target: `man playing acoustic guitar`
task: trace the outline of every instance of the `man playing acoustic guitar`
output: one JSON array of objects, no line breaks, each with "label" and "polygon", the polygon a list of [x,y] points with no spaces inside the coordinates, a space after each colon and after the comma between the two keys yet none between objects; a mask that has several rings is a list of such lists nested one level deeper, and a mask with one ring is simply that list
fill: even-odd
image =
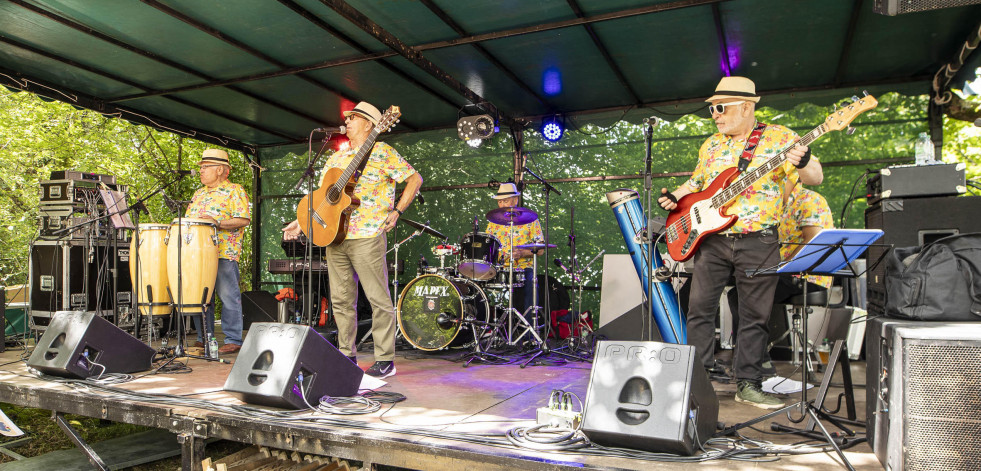
[{"label": "man playing acoustic guitar", "polygon": [[[733,372],[738,384],[736,400],[766,409],[783,407],[782,400],[761,391],[762,359],[768,337],[766,324],[772,305],[777,278],[766,276],[749,278],[746,271],[775,265],[779,260],[777,227],[783,213],[785,182],[797,174],[802,184],[819,185],[823,179],[822,167],[806,147],[796,146],[787,152],[787,160],[741,193],[727,210],[727,214],[739,216],[735,224],[722,232],[705,236],[694,255],[694,266],[687,324],[688,343],[694,346],[704,367],[712,374],[718,369],[714,361],[714,328],[721,294],[729,277],[734,274],[739,297],[739,343],[734,355]],[[758,124],[753,113],[760,98],[752,81],[743,77],[723,77],[709,100],[711,115],[719,131],[704,142],[699,151],[699,160],[690,179],[672,193],[663,188],[658,204],[668,211],[678,208],[678,200],[689,194],[705,190],[726,169],[739,166],[742,160],[744,173],[757,167],[798,140],[797,134],[783,126]]]},{"label": "man playing acoustic guitar", "polygon": [[[401,215],[411,204],[423,181],[418,172],[388,144],[380,142],[374,144],[366,165],[354,190],[354,196],[360,200],[360,206],[351,213],[346,235],[343,241],[326,247],[330,291],[335,321],[338,328],[338,349],[354,361],[356,357],[357,320],[354,305],[359,280],[373,309],[372,330],[375,362],[365,373],[380,378],[394,375],[395,331],[394,309],[389,291],[386,258],[387,242],[386,233],[393,228]],[[333,153],[326,162],[324,170],[347,167],[383,116],[376,107],[362,101],[353,110],[344,112],[349,148]],[[283,229],[286,239],[295,239],[301,232],[299,221],[293,221]],[[406,182],[406,187],[399,202],[394,203],[396,184]]]}]

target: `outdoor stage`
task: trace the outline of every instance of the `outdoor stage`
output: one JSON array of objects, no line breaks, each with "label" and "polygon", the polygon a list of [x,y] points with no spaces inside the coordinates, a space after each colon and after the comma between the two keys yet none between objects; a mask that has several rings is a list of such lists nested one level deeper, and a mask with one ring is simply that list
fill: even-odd
[{"label": "outdoor stage", "polygon": [[[396,360],[398,371],[381,390],[404,394],[407,400],[369,415],[329,417],[341,421],[334,424],[288,423],[281,420],[248,419],[201,408],[147,403],[108,397],[96,391],[85,392],[34,377],[21,360],[24,350],[12,349],[0,355],[0,364],[10,363],[0,369],[0,401],[19,405],[165,429],[173,433],[182,445],[185,469],[193,463],[196,470],[208,452],[204,447],[206,438],[219,438],[352,460],[415,469],[503,470],[508,469],[562,470],[569,469],[681,469],[696,465],[700,469],[835,469],[841,467],[833,452],[782,456],[776,462],[710,461],[701,464],[657,462],[623,458],[560,453],[547,453],[509,446],[493,446],[415,435],[393,429],[453,432],[502,436],[511,427],[534,425],[535,409],[546,404],[552,389],[571,391],[585,399],[590,370],[589,363],[572,363],[562,366],[474,365],[468,368],[447,360],[463,352],[432,355],[413,350],[400,352]],[[190,360],[191,374],[152,374],[116,387],[146,393],[174,395],[226,404],[242,404],[221,390],[232,365]],[[761,415],[766,411],[734,402],[735,384],[713,383],[720,400],[720,420],[729,426]],[[855,469],[883,469],[865,442],[845,451]],[[742,435],[785,445],[804,441],[797,435],[778,435],[745,428]],[[864,420],[865,391],[855,390],[859,420]],[[864,383],[864,363],[852,364],[852,375],[858,384]],[[370,353],[361,352],[360,363],[364,369],[371,364]],[[777,364],[781,374],[788,376],[793,370],[789,364]],[[831,408],[840,389],[833,389],[828,397]],[[758,429],[769,431],[769,421],[758,424]],[[343,423],[347,421],[372,428],[356,428]],[[790,424],[784,415],[778,421]]]}]

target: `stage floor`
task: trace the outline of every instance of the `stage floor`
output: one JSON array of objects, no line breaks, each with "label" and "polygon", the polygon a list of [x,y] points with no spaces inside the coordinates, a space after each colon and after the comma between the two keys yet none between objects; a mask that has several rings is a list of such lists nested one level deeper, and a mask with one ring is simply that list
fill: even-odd
[{"label": "stage floor", "polygon": [[[14,349],[0,355],[0,401],[9,403],[167,429],[175,433],[185,446],[185,464],[207,455],[202,438],[214,437],[353,460],[416,469],[629,469],[633,470],[680,469],[696,465],[701,469],[834,469],[841,466],[834,452],[783,456],[772,462],[710,461],[698,464],[655,462],[618,458],[559,453],[546,453],[512,447],[496,447],[381,430],[391,428],[501,435],[512,427],[534,425],[535,409],[546,404],[553,388],[571,391],[585,399],[590,370],[589,363],[569,363],[563,366],[473,365],[468,368],[447,359],[463,353],[429,354],[414,350],[400,351],[396,361],[398,371],[381,390],[404,394],[407,400],[369,415],[345,416],[341,418],[375,425],[379,428],[367,430],[334,425],[315,424],[293,425],[272,420],[247,420],[200,408],[142,403],[105,397],[96,392],[86,393],[33,377],[20,359],[25,351]],[[145,376],[117,387],[145,393],[176,395],[226,404],[242,404],[221,390],[232,365],[193,360],[188,363],[193,372],[185,374],[160,374]],[[712,382],[720,401],[719,420],[728,426],[760,416],[767,411],[734,402],[735,385]],[[846,455],[857,470],[883,469],[866,442],[846,450]],[[743,436],[785,445],[805,441],[802,437],[743,429]],[[859,421],[865,418],[865,390],[857,387],[855,395]],[[853,362],[851,375],[856,384],[864,384],[865,363]],[[363,369],[372,364],[371,352],[360,352],[359,363]],[[794,370],[790,364],[778,364],[779,373],[789,377]],[[828,396],[831,407],[840,389],[832,389]],[[769,431],[770,420],[758,424],[757,429]],[[792,426],[783,414],[774,419]],[[787,396],[788,403],[799,396]]]}]

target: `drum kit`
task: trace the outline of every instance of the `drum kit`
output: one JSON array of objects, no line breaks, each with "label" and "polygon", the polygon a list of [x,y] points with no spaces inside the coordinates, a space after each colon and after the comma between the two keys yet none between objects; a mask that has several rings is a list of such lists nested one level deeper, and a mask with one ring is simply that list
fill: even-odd
[{"label": "drum kit", "polygon": [[[208,220],[193,218],[176,218],[170,225],[160,224],[139,224],[138,236],[133,237],[131,244],[130,274],[137,293],[137,304],[140,315],[152,320],[165,318],[175,309],[181,316],[203,315],[214,294],[218,269],[217,226]],[[152,336],[153,329],[148,329]]]},{"label": "drum kit", "polygon": [[[396,305],[396,316],[401,334],[408,343],[420,350],[433,351],[451,348],[474,348],[470,361],[481,359],[491,361],[501,358],[486,352],[491,348],[518,344],[528,339],[542,344],[543,340],[539,332],[538,306],[528,306],[524,314],[517,311],[514,302],[515,289],[529,285],[534,292],[532,298],[537,300],[537,276],[527,280],[524,269],[516,269],[513,252],[506,257],[504,263],[499,263],[503,245],[496,235],[479,231],[475,219],[474,230],[462,236],[459,244],[446,244],[444,235],[425,224],[406,219],[400,220],[415,229],[415,233],[393,245],[391,250],[397,253],[399,246],[424,232],[444,240],[431,251],[439,260],[439,266],[420,266],[416,276],[400,292]],[[497,208],[487,213],[487,221],[508,227],[512,235],[514,226],[535,222],[539,217],[534,211],[521,207]],[[533,251],[533,271],[537,274],[537,252],[547,246],[541,242],[514,246],[512,239],[508,246]],[[396,279],[394,293],[399,293]]]}]

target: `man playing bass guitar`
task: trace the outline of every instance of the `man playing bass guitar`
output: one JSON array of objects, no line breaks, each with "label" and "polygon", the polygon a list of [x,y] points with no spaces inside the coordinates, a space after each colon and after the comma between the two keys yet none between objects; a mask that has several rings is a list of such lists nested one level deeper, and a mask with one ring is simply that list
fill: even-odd
[{"label": "man playing bass guitar", "polygon": [[[354,306],[359,280],[373,309],[371,333],[374,344],[374,363],[365,373],[382,378],[395,374],[394,356],[395,350],[395,315],[388,284],[386,257],[387,244],[386,233],[393,228],[401,215],[411,204],[424,181],[417,171],[387,143],[374,143],[366,164],[352,195],[360,200],[360,205],[351,213],[346,235],[341,242],[326,247],[330,291],[335,320],[338,328],[338,349],[356,362],[357,319]],[[382,118],[382,114],[376,107],[362,101],[353,110],[344,112],[349,147],[330,156],[324,167],[325,174],[329,169],[347,167]],[[301,232],[299,221],[293,221],[283,229],[286,239],[295,239]],[[396,184],[407,182],[400,201],[394,202]]]},{"label": "man playing bass guitar", "polygon": [[[823,181],[823,168],[807,147],[796,146],[787,152],[787,160],[740,194],[728,208],[727,214],[739,217],[734,224],[721,232],[704,236],[694,255],[694,265],[687,323],[688,343],[694,346],[701,363],[711,374],[719,369],[714,360],[714,328],[721,294],[729,277],[734,274],[739,298],[739,342],[733,359],[733,373],[737,381],[736,401],[767,409],[783,407],[782,400],[761,391],[762,359],[768,337],[766,324],[773,301],[777,278],[765,276],[749,278],[746,271],[775,265],[779,260],[777,228],[782,214],[786,181],[797,176],[802,184],[817,185]],[[798,138],[796,133],[780,125],[764,125],[757,122],[754,113],[759,100],[754,83],[746,77],[722,77],[713,96],[708,99],[711,115],[719,131],[704,142],[699,151],[699,160],[690,179],[671,193],[664,188],[658,202],[663,209],[671,211],[679,207],[678,200],[690,194],[706,190],[724,170],[739,166],[744,172],[753,169],[792,145]]]}]

